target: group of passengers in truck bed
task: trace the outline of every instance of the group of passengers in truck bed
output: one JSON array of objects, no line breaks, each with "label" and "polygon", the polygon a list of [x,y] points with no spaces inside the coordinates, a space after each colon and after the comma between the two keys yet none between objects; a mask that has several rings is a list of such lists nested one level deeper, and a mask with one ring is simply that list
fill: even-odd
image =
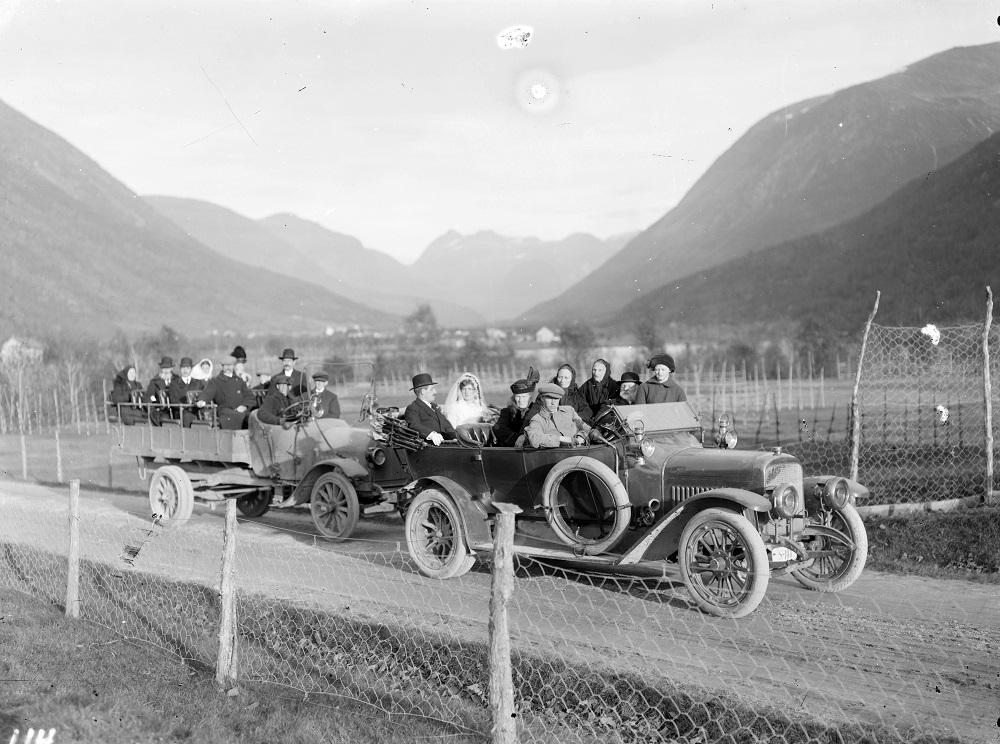
[{"label": "group of passengers in truck bed", "polygon": [[110,396],[113,412],[126,425],[145,423],[160,426],[166,421],[176,421],[186,427],[198,420],[215,421],[220,429],[246,429],[250,412],[257,409],[259,419],[264,423],[290,425],[290,411],[300,415],[307,413],[316,418],[340,418],[340,407],[337,395],[326,389],[330,376],[322,371],[312,374],[312,386],[302,372],[293,367],[297,357],[291,348],[284,349],[279,357],[283,369],[273,376],[258,372],[259,381],[251,387],[249,375],[245,371],[246,351],[238,345],[230,355],[220,361],[221,372],[214,378],[212,360],[204,359],[196,366],[188,356],[180,359],[179,374],[175,374],[173,358],[165,355],[159,362],[159,374],[151,379],[145,390],[138,381],[135,367],[129,364],[116,375]]}]

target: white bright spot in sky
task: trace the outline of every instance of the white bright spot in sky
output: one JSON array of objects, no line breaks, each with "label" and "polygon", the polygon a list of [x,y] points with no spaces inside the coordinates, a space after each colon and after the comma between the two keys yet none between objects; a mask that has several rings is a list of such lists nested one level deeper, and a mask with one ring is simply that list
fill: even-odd
[{"label": "white bright spot in sky", "polygon": [[497,35],[497,44],[502,49],[515,49],[526,48],[529,44],[534,31],[531,26],[521,25],[506,28]]},{"label": "white bright spot in sky", "polygon": [[543,84],[537,83],[531,87],[531,96],[537,100],[542,100],[547,95],[547,88]]}]

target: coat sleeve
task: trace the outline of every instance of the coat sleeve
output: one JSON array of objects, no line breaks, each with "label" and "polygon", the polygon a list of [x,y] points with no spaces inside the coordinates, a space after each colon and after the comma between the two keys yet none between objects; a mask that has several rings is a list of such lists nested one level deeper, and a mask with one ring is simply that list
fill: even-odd
[{"label": "coat sleeve", "polygon": [[426,438],[426,436],[430,434],[432,430],[423,419],[420,409],[418,407],[420,404],[416,401],[410,403],[404,411],[403,418],[409,427],[417,431],[422,438]]},{"label": "coat sleeve", "polygon": [[341,410],[339,400],[336,394],[331,394],[331,401],[326,412],[326,417],[331,418],[341,418]]},{"label": "coat sleeve", "polygon": [[646,404],[647,402],[647,383],[641,383],[638,387],[635,400],[635,405]]},{"label": "coat sleeve", "polygon": [[277,425],[282,423],[278,408],[280,400],[277,395],[268,395],[265,399],[258,412],[258,420],[265,424]]},{"label": "coat sleeve", "polygon": [[551,431],[546,425],[547,419],[537,414],[529,423],[525,430],[525,433],[529,442],[532,447],[541,448],[539,447],[551,448],[560,446],[560,435],[558,429],[551,427]]}]

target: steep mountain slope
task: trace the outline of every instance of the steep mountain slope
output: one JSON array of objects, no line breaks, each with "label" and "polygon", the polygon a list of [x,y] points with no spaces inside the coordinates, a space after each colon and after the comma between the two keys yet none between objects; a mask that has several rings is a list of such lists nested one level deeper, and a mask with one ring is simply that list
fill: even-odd
[{"label": "steep mountain slope", "polygon": [[835,330],[857,331],[864,323],[878,289],[883,293],[876,322],[892,325],[946,324],[967,321],[982,322],[985,311],[985,285],[1000,289],[1000,140],[998,133],[942,169],[917,179],[865,214],[839,226],[733,260],[661,288],[626,306],[621,317],[648,317],[696,323],[731,323],[744,317],[759,321],[815,319]]},{"label": "steep mountain slope", "polygon": [[33,332],[108,335],[115,327],[127,330],[153,330],[165,324],[185,333],[203,333],[212,329],[287,331],[314,330],[343,323],[394,326],[399,319],[364,307],[317,286],[238,263],[210,251],[184,233],[69,143],[0,102],[0,245],[4,258],[4,292],[0,293],[0,332]]},{"label": "steep mountain slope", "polygon": [[529,310],[524,317],[534,322],[595,312],[609,319],[618,314],[624,304],[679,278],[769,245],[820,231],[863,213],[915,177],[941,168],[1000,128],[1000,43],[945,51],[884,78],[789,106],[762,119],[711,166],[674,209],[630,242],[616,258],[553,300]]}]

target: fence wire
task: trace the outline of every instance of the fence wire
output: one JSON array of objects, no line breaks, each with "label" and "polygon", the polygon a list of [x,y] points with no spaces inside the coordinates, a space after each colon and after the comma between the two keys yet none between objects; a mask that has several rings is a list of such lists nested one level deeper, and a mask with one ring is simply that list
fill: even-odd
[{"label": "fence wire", "polygon": [[[703,616],[689,599],[674,564],[641,565],[628,574],[595,573],[582,565],[517,558],[514,591],[508,609],[519,742],[817,742],[995,742],[1000,678],[1000,624],[995,587],[963,584],[961,590],[942,597],[926,591],[926,578],[865,576],[847,593],[828,595],[807,592],[787,577],[773,577],[766,598],[755,614],[737,621]],[[404,727],[415,716],[446,722],[459,734],[488,741],[489,610],[492,563],[483,557],[466,576],[441,582],[419,575],[400,542],[353,540],[330,544],[309,533],[242,522],[236,544],[237,682],[278,684],[310,696],[329,696],[377,708]],[[186,526],[165,529],[140,518],[81,517],[81,617],[213,669],[218,651],[220,563],[223,521],[218,513],[199,510]],[[0,587],[24,591],[57,605],[65,595],[66,563],[65,512],[9,510],[0,526]]]},{"label": "fence wire", "polygon": [[981,325],[921,329],[888,327],[872,324],[863,364],[858,400],[860,422],[859,479],[871,489],[874,503],[910,503],[984,495],[986,466],[984,404],[984,360]]}]

